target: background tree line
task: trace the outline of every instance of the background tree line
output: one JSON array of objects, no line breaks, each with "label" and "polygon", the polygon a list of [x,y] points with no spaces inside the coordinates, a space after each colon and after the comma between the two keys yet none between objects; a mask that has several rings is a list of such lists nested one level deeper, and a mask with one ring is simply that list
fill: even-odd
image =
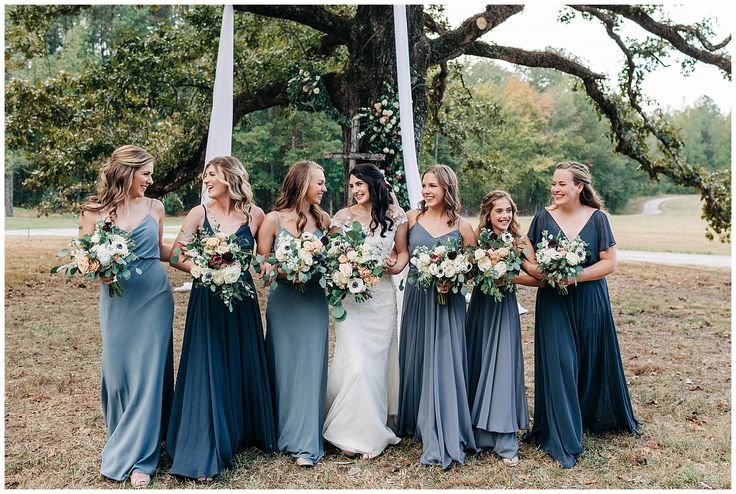
[{"label": "background tree line", "polygon": [[[79,200],[86,195],[99,165],[97,142],[86,135],[73,135],[75,119],[84,120],[83,128],[106,132],[106,125],[118,125],[114,136],[125,134],[132,143],[145,134],[150,150],[166,168],[188,155],[207,130],[194,114],[207,113],[219,31],[219,8],[175,6],[99,6],[80,12],[72,6],[54,6],[34,15],[27,8],[21,13],[9,6],[6,18],[6,81],[22,81],[25,86],[13,87],[19,102],[48,107],[49,123],[37,133],[77,147],[72,159],[65,153],[40,157],[26,152],[35,136],[32,129],[6,149],[6,172],[11,171],[16,205],[59,207],[65,194]],[[432,106],[421,139],[420,167],[442,161],[459,172],[462,200],[471,213],[490,188],[508,188],[524,213],[530,213],[547,203],[550,168],[561,159],[573,159],[590,164],[596,184],[611,211],[620,212],[629,198],[644,194],[694,191],[674,184],[666,175],[658,182],[644,181],[633,160],[612,151],[609,123],[601,121],[575,78],[555,70],[536,68],[505,70],[491,60],[474,59],[429,70],[432,77],[445,70],[442,105]],[[246,114],[233,129],[233,153],[248,167],[257,202],[267,209],[274,202],[281,181],[291,163],[302,158],[314,159],[325,166],[329,192],[322,205],[333,212],[342,206],[342,163],[320,158],[324,152],[342,150],[344,129],[326,113],[297,111],[291,106],[270,106]],[[266,54],[269,64],[245,50],[236,50],[236,68],[247,85],[270,77],[265,71],[286,71],[285,61],[303,56],[303,45],[313,42],[308,31],[299,31],[282,21],[255,22],[251,16],[236,16],[237,42]],[[714,102],[705,96],[694,105],[665,115],[679,131],[688,163],[696,163],[711,171],[730,170],[730,114],[724,116]],[[138,63],[137,67],[119,67],[121,77],[128,77],[127,84],[109,91],[121,91],[127,107],[119,107],[119,121],[109,122],[93,112],[74,112],[70,121],[59,117],[76,102],[63,101],[67,84],[95,85],[94,69],[115,70],[113,46],[121,59]],[[164,198],[171,213],[198,203],[199,181],[187,180]],[[38,101],[32,87],[44,86],[61,96],[60,101]],[[188,69],[183,73],[159,66],[173,61]],[[118,101],[110,94],[110,105]]]}]

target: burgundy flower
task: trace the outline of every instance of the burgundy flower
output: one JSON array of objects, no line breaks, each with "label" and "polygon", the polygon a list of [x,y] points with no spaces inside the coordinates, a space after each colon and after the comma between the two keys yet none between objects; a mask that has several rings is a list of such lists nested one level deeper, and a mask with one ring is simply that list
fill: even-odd
[{"label": "burgundy flower", "polygon": [[102,230],[106,232],[110,232],[112,228],[112,223],[110,222],[105,222],[102,227]]},{"label": "burgundy flower", "polygon": [[223,260],[222,256],[216,254],[212,256],[212,257],[208,263],[209,268],[214,268],[221,264],[222,264]]},{"label": "burgundy flower", "polygon": [[455,260],[457,257],[458,253],[455,251],[449,251],[447,257],[451,260]]},{"label": "burgundy flower", "polygon": [[319,240],[325,246],[327,246],[329,242],[329,241],[326,235],[322,235]]},{"label": "burgundy flower", "polygon": [[231,253],[233,252],[226,252],[226,253],[222,255],[222,259],[228,264],[232,263],[233,259],[234,261],[234,255]]},{"label": "burgundy flower", "polygon": [[551,239],[548,244],[548,247],[553,249],[557,249],[558,245],[557,241]]}]

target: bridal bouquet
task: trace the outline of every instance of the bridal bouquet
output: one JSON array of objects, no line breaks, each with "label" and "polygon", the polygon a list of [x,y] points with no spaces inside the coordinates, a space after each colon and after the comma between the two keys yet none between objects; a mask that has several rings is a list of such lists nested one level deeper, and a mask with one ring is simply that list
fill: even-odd
[{"label": "bridal bouquet", "polygon": [[[462,248],[462,244],[457,239],[450,239],[444,242],[439,242],[431,249],[424,246],[416,247],[411,256],[410,261],[417,269],[410,271],[406,278],[409,283],[415,283],[419,286],[425,288],[445,282],[453,282],[451,290],[454,293],[460,292],[464,295],[468,292],[465,286],[466,278],[472,267],[467,254]],[[447,294],[437,291],[436,298],[438,304],[443,305],[447,304]]]},{"label": "bridal bouquet", "polygon": [[496,302],[500,302],[504,296],[504,292],[509,293],[513,288],[512,280],[521,271],[521,256],[514,246],[513,236],[507,231],[496,237],[490,229],[483,228],[480,233],[478,240],[478,246],[470,248],[470,259],[473,266],[475,275],[473,279],[475,283],[480,286],[483,293],[487,295],[493,295]]},{"label": "bridal bouquet", "polygon": [[543,275],[543,280],[551,286],[556,288],[560,295],[566,295],[568,291],[567,286],[560,284],[561,281],[571,278],[575,279],[575,285],[583,269],[582,265],[589,254],[586,243],[578,236],[571,241],[564,237],[560,231],[554,238],[545,229],[541,241],[537,245],[535,256]]},{"label": "bridal bouquet", "polygon": [[[200,226],[195,235],[186,245],[184,256],[192,261],[191,273],[194,283],[205,287],[218,294],[228,309],[233,312],[233,299],[243,300],[243,296],[255,298],[255,294],[252,288],[242,277],[247,272],[251,251],[242,249],[235,234],[227,235],[221,232],[217,232],[210,234]],[[180,251],[176,248],[171,262],[178,262]]]},{"label": "bridal bouquet", "polygon": [[349,230],[337,232],[330,235],[327,247],[326,268],[326,281],[328,297],[328,303],[331,307],[331,315],[338,321],[343,321],[347,315],[342,302],[347,295],[352,295],[357,303],[364,302],[372,297],[371,288],[378,283],[383,273],[383,261],[380,251],[365,243],[366,236],[360,223],[355,220]]},{"label": "bridal bouquet", "polygon": [[[317,276],[321,287],[326,288],[326,281],[324,275],[326,271],[325,262],[326,258],[325,247],[328,237],[318,237],[312,233],[306,231],[298,238],[283,232],[279,236],[277,242],[278,247],[275,252],[267,257],[260,255],[256,256],[253,263],[256,272],[260,272],[260,265],[264,262],[273,265],[276,269],[272,270],[270,276],[275,278],[277,274],[277,269],[281,269],[286,275],[288,280],[292,282],[295,289],[300,292],[304,293],[304,284]],[[272,286],[276,286],[275,279]]]},{"label": "bridal bouquet", "polygon": [[[78,273],[95,280],[102,276],[115,278],[113,282],[107,286],[111,297],[123,295],[123,288],[117,280],[118,275],[128,280],[131,275],[128,264],[137,259],[135,252],[135,243],[127,232],[109,222],[97,220],[94,232],[73,239],[69,247],[60,251],[57,255],[62,258],[71,253],[71,259],[69,263],[51,268],[51,273],[64,272],[68,277]],[[136,274],[143,274],[139,268],[135,268]]]}]

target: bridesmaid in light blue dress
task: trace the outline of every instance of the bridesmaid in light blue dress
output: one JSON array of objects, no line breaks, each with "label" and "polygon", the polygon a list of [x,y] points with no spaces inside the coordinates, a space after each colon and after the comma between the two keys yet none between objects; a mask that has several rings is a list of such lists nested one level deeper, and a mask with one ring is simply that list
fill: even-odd
[{"label": "bridesmaid in light blue dress", "polygon": [[[284,278],[280,278],[276,286],[270,289],[267,310],[266,356],[271,383],[276,420],[278,449],[292,455],[299,466],[310,467],[324,455],[322,432],[325,416],[325,399],[327,378],[328,328],[328,310],[324,290],[316,280],[309,280],[300,292]],[[279,236],[296,237],[307,231],[321,237],[329,229],[330,217],[318,207],[326,188],[323,168],[311,161],[299,161],[291,168],[284,179],[281,195],[272,211],[266,215],[258,234],[258,254],[267,255],[278,247]],[[264,277],[270,271],[270,265],[263,264]]]},{"label": "bridesmaid in light blue dress", "polygon": [[[460,293],[447,293],[447,305],[438,305],[434,288],[422,289],[413,284],[407,284],[403,304],[399,353],[400,375],[398,434],[422,441],[421,464],[438,465],[445,469],[455,461],[463,464],[466,450],[476,451],[468,400],[468,370],[465,333],[465,297]],[[461,241],[465,245],[473,245],[476,241],[473,229],[469,222],[458,215],[460,208],[456,175],[447,165],[433,165],[426,170],[422,178],[423,199],[419,209],[408,212],[410,255],[419,245],[431,248],[438,242],[453,238]],[[451,286],[440,286],[442,292],[448,292]]]},{"label": "bridesmaid in light blue dress", "polygon": [[[102,453],[101,474],[118,481],[129,479],[134,488],[145,488],[157,467],[161,443],[168,419],[173,392],[173,355],[172,340],[173,298],[168,277],[160,261],[168,261],[170,249],[162,245],[164,208],[162,202],[144,197],[145,189],[152,184],[153,158],[141,148],[128,145],[117,149],[103,169],[97,196],[93,196],[83,205],[80,220],[80,236],[92,232],[98,219],[106,219],[129,233],[134,241],[138,259],[130,266],[131,274],[130,280],[118,279],[125,293],[119,297],[110,297],[107,285],[113,279],[104,279],[100,292],[100,322],[103,346],[102,353],[101,390],[102,413],[108,429],[108,438]],[[136,274],[135,268],[140,268],[142,275]]]}]

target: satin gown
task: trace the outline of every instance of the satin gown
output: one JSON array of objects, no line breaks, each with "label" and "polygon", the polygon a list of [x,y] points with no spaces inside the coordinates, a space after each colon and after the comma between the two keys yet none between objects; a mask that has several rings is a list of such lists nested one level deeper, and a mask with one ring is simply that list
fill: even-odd
[{"label": "satin gown", "polygon": [[[158,464],[161,442],[165,434],[173,392],[173,350],[172,329],[174,302],[168,276],[160,262],[158,224],[150,213],[130,232],[138,259],[130,265],[131,276],[127,281],[122,277],[118,280],[124,291],[122,296],[110,297],[107,286],[102,284],[100,292],[100,323],[102,338],[101,400],[103,417],[107,427],[107,441],[102,452],[101,474],[109,478],[122,481],[135,471],[153,475]],[[137,274],[134,268],[140,268],[142,274]]]}]

